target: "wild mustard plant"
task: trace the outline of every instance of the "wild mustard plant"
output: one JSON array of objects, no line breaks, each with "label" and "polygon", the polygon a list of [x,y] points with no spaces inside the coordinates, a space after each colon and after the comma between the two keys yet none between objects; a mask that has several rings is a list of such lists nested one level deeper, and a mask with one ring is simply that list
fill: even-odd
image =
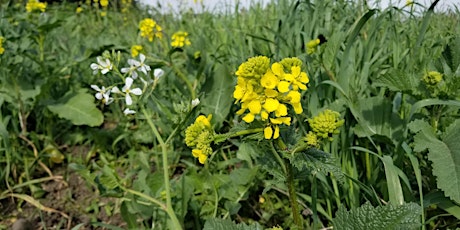
[{"label": "wild mustard plant", "polygon": [[188,37],[188,33],[183,31],[178,31],[173,34],[171,40],[172,38],[171,46],[177,48],[181,48],[185,46],[190,46],[191,44],[190,40]]},{"label": "wild mustard plant", "polygon": [[163,35],[162,32],[162,28],[157,22],[150,18],[146,18],[141,21],[140,20],[139,27],[141,33],[141,37],[145,37],[146,38],[151,42],[153,41],[155,37],[161,39]]},{"label": "wild mustard plant", "polygon": [[251,123],[255,120],[260,120],[265,123],[264,136],[267,139],[277,139],[279,136],[279,125],[291,125],[291,118],[288,114],[289,108],[292,108],[296,114],[300,114],[303,110],[300,102],[301,94],[299,91],[307,89],[306,85],[309,81],[307,74],[301,71],[301,66],[302,62],[297,58],[286,58],[279,62],[275,62],[270,67],[270,61],[268,57],[262,56],[249,58],[248,61],[240,65],[236,73],[237,81],[233,95],[237,102],[241,102],[241,109],[236,113],[239,115],[245,114],[242,119],[247,123]]}]

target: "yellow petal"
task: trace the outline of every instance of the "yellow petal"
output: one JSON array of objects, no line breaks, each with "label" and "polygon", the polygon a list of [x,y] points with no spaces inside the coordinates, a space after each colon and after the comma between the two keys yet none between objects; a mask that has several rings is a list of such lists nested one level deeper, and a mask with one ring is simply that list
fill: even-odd
[{"label": "yellow petal", "polygon": [[202,151],[203,150],[197,149],[193,149],[192,151],[192,155],[196,158],[197,158],[201,155],[204,155]]},{"label": "yellow petal", "polygon": [[273,65],[272,63],[272,67],[271,69],[275,75],[280,76],[278,77],[283,77],[284,73],[285,75],[283,67],[280,63],[274,63]]},{"label": "yellow petal", "polygon": [[264,135],[265,139],[271,139],[272,135],[273,135],[273,131],[271,127],[269,126],[268,128],[267,126],[264,130]]},{"label": "yellow petal", "polygon": [[290,91],[287,95],[287,97],[290,101],[291,104],[294,104],[299,103],[301,98],[301,94],[297,91]]},{"label": "yellow petal", "polygon": [[277,91],[273,89],[266,89],[264,90],[265,96],[266,96],[270,98],[277,97],[278,95],[278,91]]},{"label": "yellow petal", "polygon": [[199,155],[198,159],[201,164],[205,164],[205,163],[207,159],[207,155],[203,154],[202,154],[200,155]]},{"label": "yellow petal", "polygon": [[278,107],[280,104],[278,100],[277,99],[269,98],[267,98],[263,106],[266,111],[269,112],[269,113],[274,111],[278,109]]},{"label": "yellow petal", "polygon": [[264,121],[268,119],[269,113],[268,115],[267,111],[263,110],[261,113],[262,122],[263,121]]},{"label": "yellow petal", "polygon": [[274,89],[278,83],[279,80],[278,79],[274,74],[272,71],[267,71],[261,79],[261,85],[265,88],[270,89]]},{"label": "yellow petal", "polygon": [[255,114],[259,114],[261,110],[262,106],[261,108],[261,102],[258,100],[252,100],[248,105],[248,106],[250,113]]},{"label": "yellow petal", "polygon": [[249,113],[247,115],[242,118],[245,122],[250,123],[254,121],[255,116],[253,114]]},{"label": "yellow petal", "polygon": [[273,139],[277,139],[279,136],[279,129],[280,131],[279,126],[275,126],[275,130],[273,135]]},{"label": "yellow petal", "polygon": [[303,112],[303,109],[300,102],[292,105],[296,114],[299,114]]},{"label": "yellow petal", "polygon": [[289,90],[290,83],[286,81],[280,81],[277,88],[278,88],[278,91],[282,93],[288,92]]},{"label": "yellow petal", "polygon": [[288,114],[287,110],[287,106],[283,104],[280,104],[278,108],[275,112],[275,116],[277,117],[286,116]]}]

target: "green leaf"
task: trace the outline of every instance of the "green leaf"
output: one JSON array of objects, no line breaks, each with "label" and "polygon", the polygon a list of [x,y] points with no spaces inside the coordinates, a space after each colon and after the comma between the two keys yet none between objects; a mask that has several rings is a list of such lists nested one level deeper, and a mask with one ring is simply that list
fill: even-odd
[{"label": "green leaf", "polygon": [[412,92],[419,87],[420,79],[414,74],[401,70],[396,70],[396,69],[378,78],[374,81],[374,85],[377,86],[387,87],[390,91]]},{"label": "green leaf", "polygon": [[87,125],[92,127],[101,125],[103,122],[103,115],[101,111],[97,108],[94,102],[94,98],[91,94],[85,93],[79,93],[71,97],[66,103],[60,103],[48,106],[49,110],[57,115],[61,118],[67,119],[71,121],[75,125]]},{"label": "green leaf", "polygon": [[215,70],[212,74],[212,77],[208,78],[204,87],[206,95],[202,102],[203,107],[202,112],[206,114],[213,114],[213,123],[215,123],[217,129],[219,129],[227,116],[229,112],[232,105],[233,99],[231,95],[233,95],[233,80],[227,65],[220,64],[216,64]]},{"label": "green leaf", "polygon": [[402,140],[402,121],[397,114],[393,113],[392,107],[392,102],[382,97],[369,97],[371,98],[360,99],[356,106],[356,110],[352,111],[354,116],[358,119],[358,125],[353,129],[358,136],[363,137],[375,135],[378,135],[386,137],[390,140],[396,145],[398,141]]},{"label": "green leaf", "polygon": [[215,218],[211,219],[208,219],[205,224],[203,230],[261,230],[264,228],[257,223],[256,223],[249,225],[247,225],[243,223],[238,224],[234,223],[230,220],[226,219],[220,219]]},{"label": "green leaf", "polygon": [[433,130],[429,127],[428,123],[418,121],[411,123],[409,127],[412,131],[416,130],[417,133],[414,138],[414,151],[421,152],[428,148],[428,158],[433,164],[433,175],[435,175],[437,179],[437,186],[445,192],[446,196],[451,198],[453,200],[460,203],[460,142],[457,140],[460,135],[460,120],[457,120],[447,128],[442,140],[439,140]]},{"label": "green leaf", "polygon": [[349,211],[342,207],[340,207],[334,219],[333,218],[334,229],[339,230],[366,230],[370,229],[375,230],[400,229],[417,229],[420,225],[420,206],[414,203],[407,203],[397,206],[390,204],[383,206],[373,207],[371,204],[367,203],[360,207]]},{"label": "green leaf", "polygon": [[344,175],[336,159],[330,154],[314,148],[311,148],[306,151],[297,153],[288,156],[290,162],[297,170],[301,172],[307,170],[312,173],[321,172],[325,173],[327,176],[327,173],[333,173],[337,180],[344,183]]}]

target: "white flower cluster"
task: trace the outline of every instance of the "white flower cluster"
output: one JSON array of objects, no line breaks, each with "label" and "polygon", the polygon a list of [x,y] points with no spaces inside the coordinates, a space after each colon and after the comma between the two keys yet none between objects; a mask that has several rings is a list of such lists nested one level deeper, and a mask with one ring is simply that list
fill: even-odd
[{"label": "white flower cluster", "polygon": [[[138,72],[141,72],[148,76],[151,70],[150,66],[145,63],[146,57],[142,54],[139,55],[139,60],[132,59],[128,59],[129,67],[125,67],[120,70],[122,77],[124,80],[124,86],[120,89],[116,85],[107,87],[103,86],[91,85],[91,88],[98,92],[95,95],[96,99],[100,100],[107,106],[115,100],[111,97],[111,93],[123,96],[125,100],[126,106],[130,106],[134,103],[131,95],[141,96],[143,92],[142,88],[136,87],[134,89],[133,84],[136,78],[140,78],[140,80],[144,85],[144,89],[154,81],[152,80],[146,80],[139,76]],[[104,75],[112,71],[114,67],[109,58],[97,57],[97,63],[92,63],[89,67],[93,70],[93,74],[98,74],[99,72]],[[162,69],[154,69],[153,74],[156,81],[165,73]],[[125,108],[124,113],[126,115],[133,114],[137,112],[129,108]]]}]

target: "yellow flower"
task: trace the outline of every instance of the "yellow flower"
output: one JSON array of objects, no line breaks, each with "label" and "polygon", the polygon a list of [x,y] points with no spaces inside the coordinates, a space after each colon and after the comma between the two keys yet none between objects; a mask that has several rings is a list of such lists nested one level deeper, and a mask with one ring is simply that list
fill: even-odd
[{"label": "yellow flower", "polygon": [[3,47],[4,37],[0,36],[0,54],[3,54],[5,50]]},{"label": "yellow flower", "polygon": [[176,48],[180,48],[186,46],[186,45],[188,46],[192,44],[188,38],[188,34],[187,32],[179,31],[175,33],[174,33],[172,37],[172,39],[171,46]]},{"label": "yellow flower", "polygon": [[425,83],[426,85],[431,86],[437,85],[438,83],[442,81],[443,77],[444,76],[440,73],[436,71],[429,71],[427,74],[426,73],[422,79]]},{"label": "yellow flower", "polygon": [[162,29],[153,19],[147,18],[140,21],[139,26],[139,27],[141,33],[141,37],[149,38],[148,39],[151,43],[155,37],[159,38],[160,40],[162,37]]},{"label": "yellow flower", "polygon": [[132,57],[137,57],[142,50],[143,50],[143,47],[140,45],[133,45],[131,48],[131,53]]},{"label": "yellow flower", "polygon": [[207,159],[207,155],[202,152],[204,151],[197,149],[193,149],[192,151],[192,155],[196,158],[198,158],[199,162],[202,164],[204,164]]},{"label": "yellow flower", "polygon": [[77,15],[78,14],[82,12],[83,10],[83,8],[81,7],[77,7],[76,10]]},{"label": "yellow flower", "polygon": [[208,157],[212,152],[211,144],[214,139],[214,131],[212,130],[210,121],[213,115],[203,116],[205,115],[201,115],[196,118],[195,122],[186,129],[185,134],[185,141],[187,146],[195,148],[192,151],[192,155],[199,160],[200,164],[204,164]]},{"label": "yellow flower", "polygon": [[109,0],[100,0],[100,5],[103,7],[107,7],[109,3]]},{"label": "yellow flower", "polygon": [[270,70],[266,72],[261,79],[261,84],[264,88],[269,89],[273,89],[278,85],[279,81],[278,77]]},{"label": "yellow flower", "polygon": [[107,16],[107,12],[105,11],[101,11],[100,13],[101,17],[103,17]]},{"label": "yellow flower", "polygon": [[30,12],[37,11],[45,12],[47,4],[46,3],[42,3],[37,0],[29,0],[26,5],[26,11],[30,13]]}]

